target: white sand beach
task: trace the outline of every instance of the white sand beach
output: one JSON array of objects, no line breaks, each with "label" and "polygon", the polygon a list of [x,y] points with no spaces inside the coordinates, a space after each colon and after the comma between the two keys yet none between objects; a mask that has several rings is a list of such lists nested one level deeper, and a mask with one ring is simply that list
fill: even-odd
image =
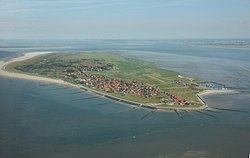
[{"label": "white sand beach", "polygon": [[198,94],[201,96],[209,95],[216,94],[232,94],[239,93],[239,92],[235,90],[221,89],[209,89],[211,90],[206,90]]},{"label": "white sand beach", "polygon": [[54,53],[52,52],[32,52],[28,53],[23,53],[23,56],[22,56],[15,58],[11,59],[11,60],[6,62],[4,61],[0,61],[0,76],[2,76],[14,78],[24,79],[29,80],[33,80],[42,82],[46,82],[60,84],[71,86],[77,87],[79,87],[75,85],[64,81],[59,79],[54,79],[43,77],[37,76],[33,76],[25,74],[13,72],[6,71],[5,69],[6,65],[7,65],[14,62],[25,60],[38,56],[43,55],[50,53]]}]

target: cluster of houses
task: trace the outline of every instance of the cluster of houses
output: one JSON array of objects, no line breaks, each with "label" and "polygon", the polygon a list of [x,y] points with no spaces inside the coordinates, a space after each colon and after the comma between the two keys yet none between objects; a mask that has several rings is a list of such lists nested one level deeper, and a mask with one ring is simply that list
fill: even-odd
[{"label": "cluster of houses", "polygon": [[[100,67],[96,66],[96,67],[83,66],[82,65],[81,70],[76,70],[71,72],[67,71],[64,77],[66,79],[73,79],[78,83],[90,88],[92,88],[99,89],[105,92],[124,94],[122,95],[130,94],[135,95],[140,97],[149,98],[163,93],[163,95],[168,97],[169,99],[170,97],[170,102],[172,102],[176,105],[183,105],[181,106],[193,104],[191,102],[176,95],[165,91],[162,91],[156,86],[149,85],[140,81],[136,80],[125,80],[118,78],[112,78],[110,79],[104,76],[90,74],[83,71],[102,71],[107,69],[111,69],[113,67],[110,65],[106,66]],[[196,85],[194,85],[188,84],[181,80],[175,80],[174,82],[181,85],[188,86],[192,86],[196,87]]]},{"label": "cluster of houses", "polygon": [[175,104],[182,105],[189,105],[193,102],[191,102],[176,95],[171,93],[167,92],[164,91],[164,94],[169,97],[170,97],[173,102],[175,102]]},{"label": "cluster of houses", "polygon": [[195,89],[199,88],[199,85],[194,83],[187,83],[183,80],[174,80],[173,82],[176,84],[189,87],[191,89]]},{"label": "cluster of houses", "polygon": [[109,63],[104,65],[98,66],[89,66],[85,65],[83,66],[79,66],[78,69],[82,71],[105,71],[113,69],[113,65]]},{"label": "cluster of houses", "polygon": [[144,83],[137,80],[130,81],[117,78],[107,79],[106,77],[102,76],[98,76],[84,73],[84,75],[85,75],[83,79],[81,79],[80,83],[92,88],[96,88],[104,90],[105,92],[120,93],[125,95],[128,94],[133,94],[138,96],[147,98],[159,94],[160,89],[154,86],[148,85]]},{"label": "cluster of houses", "polygon": [[186,84],[187,83],[183,80],[174,80],[173,82],[176,84],[185,86]]},{"label": "cluster of houses", "polygon": [[75,72],[69,73],[65,75],[65,78],[70,79],[75,78],[78,82],[78,83],[82,84],[90,88],[93,88],[100,89],[106,92],[118,93],[126,95],[127,94],[131,94],[142,97],[147,98],[157,95],[160,93],[160,89],[158,87],[146,84],[140,81],[136,80],[131,80],[133,81],[128,80],[124,80],[119,78],[115,78],[109,79],[104,76],[95,75],[87,73],[80,73],[81,77],[77,78],[74,76],[79,76],[79,71]]}]

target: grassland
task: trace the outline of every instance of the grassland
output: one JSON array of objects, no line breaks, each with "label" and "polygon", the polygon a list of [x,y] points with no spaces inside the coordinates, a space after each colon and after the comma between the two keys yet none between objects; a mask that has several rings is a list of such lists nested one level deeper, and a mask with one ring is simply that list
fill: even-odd
[{"label": "grassland", "polygon": [[[65,81],[76,84],[80,84],[86,87],[121,98],[147,104],[152,104],[164,107],[187,107],[185,106],[193,107],[197,107],[202,105],[198,99],[196,94],[205,89],[197,85],[198,80],[189,79],[191,78],[180,77],[177,72],[160,69],[157,64],[135,59],[127,58],[115,53],[101,52],[86,52],[84,53],[56,53],[48,54],[23,61],[12,63],[6,66],[6,70],[32,75],[52,78],[65,80]],[[179,98],[186,103],[185,104],[178,102],[173,95]],[[109,84],[113,85],[113,82],[116,82],[114,86],[118,86],[119,91],[115,89],[116,87],[109,86]],[[132,93],[130,89],[134,90],[135,89],[136,93]],[[125,85],[125,89],[121,87]],[[137,90],[133,87],[137,86]],[[144,90],[140,90],[142,86]],[[137,94],[141,91],[141,95]],[[136,86],[129,86],[133,84]],[[107,84],[103,84],[104,81]]]}]

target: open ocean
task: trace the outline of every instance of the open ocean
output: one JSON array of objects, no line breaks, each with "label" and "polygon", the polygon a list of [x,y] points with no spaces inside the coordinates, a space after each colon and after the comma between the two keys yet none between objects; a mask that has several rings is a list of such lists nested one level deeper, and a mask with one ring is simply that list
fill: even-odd
[{"label": "open ocean", "polygon": [[206,112],[208,115],[196,112],[180,112],[184,119],[180,119],[174,112],[157,112],[147,115],[150,112],[144,109],[126,111],[129,107],[123,104],[114,103],[106,104],[110,100],[104,99],[74,100],[93,95],[89,93],[77,94],[68,94],[79,90],[74,88],[64,89],[60,85],[42,86],[39,82],[0,77],[0,158],[83,158],[170,158],[230,158],[247,157],[250,153],[250,48],[206,45],[194,45],[181,40],[176,41],[166,40],[88,40],[42,41],[0,40],[0,59],[7,59],[17,56],[22,52],[45,51],[62,51],[66,52],[79,51],[111,51],[118,52],[126,56],[156,62],[163,68],[177,71],[183,75],[196,78],[206,79],[224,84],[228,87],[236,89],[241,93],[235,94],[208,95],[205,99],[209,106],[230,109],[237,111],[218,111],[218,113]]}]

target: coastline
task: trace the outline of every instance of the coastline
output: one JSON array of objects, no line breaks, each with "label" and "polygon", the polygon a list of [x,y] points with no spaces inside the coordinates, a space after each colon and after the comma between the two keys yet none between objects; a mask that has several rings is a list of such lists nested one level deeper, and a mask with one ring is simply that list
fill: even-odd
[{"label": "coastline", "polygon": [[78,88],[79,88],[78,86],[64,81],[59,79],[55,79],[43,77],[30,75],[24,74],[23,73],[11,72],[5,70],[6,65],[10,64],[11,63],[20,61],[25,60],[41,55],[49,54],[50,53],[55,53],[53,52],[31,52],[29,53],[21,53],[24,55],[19,57],[11,59],[10,60],[6,62],[1,60],[0,63],[0,76],[8,77],[13,78],[23,79],[28,80],[40,81],[41,82],[52,83],[64,85],[71,86]]},{"label": "coastline", "polygon": [[211,90],[206,90],[198,94],[200,96],[212,95],[217,94],[232,94],[239,93],[239,92],[235,90],[221,89],[222,90],[218,89],[209,89]]},{"label": "coastline", "polygon": [[0,76],[2,76],[21,79],[29,80],[33,80],[43,82],[59,84],[87,90],[88,91],[111,100],[118,101],[121,103],[129,104],[131,106],[135,107],[135,106],[153,110],[159,110],[163,111],[170,110],[202,110],[208,108],[208,105],[203,101],[203,97],[202,96],[214,94],[229,94],[238,93],[238,91],[224,89],[226,90],[216,90],[212,89],[210,90],[206,90],[197,94],[197,96],[203,105],[198,107],[161,107],[153,105],[147,104],[143,104],[136,102],[124,99],[119,98],[111,95],[94,90],[80,85],[76,85],[62,80],[60,79],[55,79],[37,76],[14,72],[10,72],[5,70],[6,65],[7,65],[14,62],[25,60],[38,56],[43,55],[50,53],[55,53],[53,52],[31,52],[27,53],[21,53],[24,55],[19,57],[11,59],[10,60],[6,62],[4,61],[0,61]]}]

